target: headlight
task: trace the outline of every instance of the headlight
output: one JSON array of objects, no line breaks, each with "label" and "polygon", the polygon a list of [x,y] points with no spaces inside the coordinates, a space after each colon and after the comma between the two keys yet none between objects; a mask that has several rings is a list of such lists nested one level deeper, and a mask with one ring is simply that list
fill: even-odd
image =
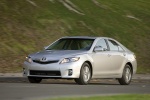
[{"label": "headlight", "polygon": [[133,55],[136,60],[136,55],[134,53]]},{"label": "headlight", "polygon": [[71,57],[69,58],[65,58],[59,63],[61,64],[66,63],[75,62],[79,60],[81,58],[79,57]]},{"label": "headlight", "polygon": [[26,57],[26,61],[30,63],[32,62],[32,61],[31,57]]}]

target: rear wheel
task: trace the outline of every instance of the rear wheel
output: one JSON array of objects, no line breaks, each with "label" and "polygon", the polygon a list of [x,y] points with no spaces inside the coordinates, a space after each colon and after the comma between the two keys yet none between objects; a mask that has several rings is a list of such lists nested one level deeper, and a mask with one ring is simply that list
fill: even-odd
[{"label": "rear wheel", "polygon": [[125,65],[125,69],[124,67],[122,78],[118,79],[119,83],[122,85],[129,85],[131,81],[132,77],[132,71],[130,66],[129,65]]},{"label": "rear wheel", "polygon": [[81,68],[80,75],[80,77],[76,79],[75,80],[76,83],[82,85],[87,85],[89,82],[91,78],[91,69],[89,64],[88,63],[84,63]]},{"label": "rear wheel", "polygon": [[28,77],[29,82],[32,83],[40,83],[42,80],[42,78],[36,77]]}]

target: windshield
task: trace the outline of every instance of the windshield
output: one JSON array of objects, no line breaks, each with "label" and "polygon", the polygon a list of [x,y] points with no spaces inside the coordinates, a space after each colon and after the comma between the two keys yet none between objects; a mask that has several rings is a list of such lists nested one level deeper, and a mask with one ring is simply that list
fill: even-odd
[{"label": "windshield", "polygon": [[94,40],[95,39],[88,39],[74,38],[64,38],[66,39],[61,39],[57,41],[48,47],[46,50],[89,50],[91,47]]}]

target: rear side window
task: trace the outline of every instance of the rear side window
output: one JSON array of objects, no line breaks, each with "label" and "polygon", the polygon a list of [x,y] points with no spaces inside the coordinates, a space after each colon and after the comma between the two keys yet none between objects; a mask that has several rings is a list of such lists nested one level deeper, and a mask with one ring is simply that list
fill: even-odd
[{"label": "rear side window", "polygon": [[112,40],[108,40],[108,44],[110,48],[110,51],[124,51],[122,47],[114,41]]}]

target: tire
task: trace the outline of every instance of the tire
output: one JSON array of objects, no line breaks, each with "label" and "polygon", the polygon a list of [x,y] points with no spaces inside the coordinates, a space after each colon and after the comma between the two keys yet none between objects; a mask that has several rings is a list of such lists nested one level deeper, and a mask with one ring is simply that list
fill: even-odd
[{"label": "tire", "polygon": [[122,85],[129,85],[131,81],[132,77],[132,72],[131,68],[128,64],[126,65],[125,65],[122,76],[122,78],[118,79],[118,82]]},{"label": "tire", "polygon": [[74,79],[77,84],[82,85],[87,85],[89,82],[91,78],[91,69],[89,64],[88,63],[84,63],[81,68],[80,73],[80,74],[79,78],[75,79]]},{"label": "tire", "polygon": [[34,77],[28,77],[29,82],[32,83],[40,83],[42,80],[42,78]]}]

